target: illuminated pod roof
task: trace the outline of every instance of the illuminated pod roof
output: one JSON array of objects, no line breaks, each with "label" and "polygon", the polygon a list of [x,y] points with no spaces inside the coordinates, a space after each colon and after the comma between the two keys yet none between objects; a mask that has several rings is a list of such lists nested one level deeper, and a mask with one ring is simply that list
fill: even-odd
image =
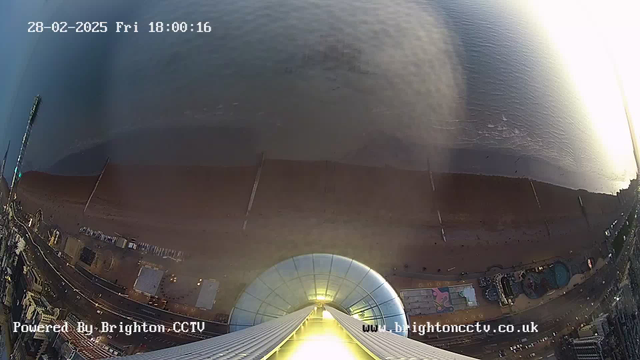
[{"label": "illuminated pod roof", "polygon": [[309,254],[287,259],[268,269],[254,280],[242,293],[232,311],[230,321],[230,331],[236,331],[283,316],[307,305],[319,302],[330,304],[357,318],[371,324],[383,325],[390,330],[396,329],[396,322],[402,330],[399,334],[406,336],[407,321],[402,303],[395,291],[380,274],[368,267],[354,260],[341,256],[329,254]]}]

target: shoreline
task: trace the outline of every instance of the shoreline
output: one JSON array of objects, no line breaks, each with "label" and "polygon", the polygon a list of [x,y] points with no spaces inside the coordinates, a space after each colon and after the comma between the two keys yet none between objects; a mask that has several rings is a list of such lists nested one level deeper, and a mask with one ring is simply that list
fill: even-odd
[{"label": "shoreline", "polygon": [[[175,128],[138,130],[119,134],[110,139],[66,155],[49,166],[39,169],[49,173],[61,175],[97,175],[108,156],[115,163],[137,167],[148,165],[152,167],[220,167],[253,167],[260,159],[260,154],[264,153],[268,161],[284,161],[302,163],[326,162],[358,167],[389,168],[404,171],[451,173],[516,178],[529,178],[574,190],[586,189],[590,192],[612,194],[628,184],[632,174],[620,173],[613,174],[603,169],[572,168],[532,154],[526,155],[513,148],[476,148],[422,144],[385,133],[368,134],[366,141],[358,138],[358,145],[354,144],[352,148],[335,151],[323,150],[313,154],[305,154],[295,150],[285,151],[279,147],[260,143],[261,135],[249,129],[240,129],[224,127],[203,127],[185,128]],[[167,147],[163,144],[174,142],[176,138],[186,146],[179,148]]]}]

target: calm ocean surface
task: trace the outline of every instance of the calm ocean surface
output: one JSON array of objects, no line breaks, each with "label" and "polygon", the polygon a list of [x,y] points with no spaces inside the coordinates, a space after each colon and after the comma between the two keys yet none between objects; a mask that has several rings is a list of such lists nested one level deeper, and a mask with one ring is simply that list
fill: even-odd
[{"label": "calm ocean surface", "polygon": [[[7,55],[0,58],[0,150],[11,140],[6,176],[11,175],[34,94],[41,94],[43,101],[27,153],[24,171],[32,169],[75,174],[89,173],[99,169],[107,155],[117,162],[216,165],[242,165],[255,162],[255,154],[265,151],[269,158],[300,160],[332,160],[365,165],[437,170],[527,177],[575,188],[611,192],[626,186],[636,171],[629,132],[621,103],[613,101],[603,112],[593,112],[548,33],[526,6],[510,1],[499,2],[399,0],[279,0],[161,1],[8,0],[0,4],[0,46]],[[108,33],[27,33],[28,21],[55,22],[108,21]],[[149,21],[210,23],[211,33],[149,33]],[[138,22],[139,33],[116,33],[115,21]],[[615,80],[595,88],[603,94],[616,94]],[[613,79],[606,61],[592,71]],[[584,53],[599,55],[604,51],[594,40]],[[605,146],[615,137],[616,149]]]}]

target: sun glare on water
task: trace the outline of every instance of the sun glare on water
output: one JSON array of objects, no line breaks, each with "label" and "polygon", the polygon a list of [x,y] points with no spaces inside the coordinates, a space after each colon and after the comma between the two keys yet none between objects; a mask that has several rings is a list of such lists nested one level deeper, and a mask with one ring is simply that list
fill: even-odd
[{"label": "sun glare on water", "polygon": [[[635,167],[628,154],[632,152],[631,138],[623,135],[630,133],[622,95],[626,97],[629,113],[632,119],[640,120],[640,72],[638,68],[640,61],[640,51],[637,45],[637,39],[640,32],[637,16],[640,16],[640,2],[633,0],[621,0],[605,1],[601,0],[569,1],[536,0],[528,2],[526,6],[534,15],[553,44],[564,67],[571,77],[584,105],[591,126],[599,141],[607,160],[617,169],[631,168],[635,173]],[[635,126],[636,138],[640,135],[638,126]]]}]

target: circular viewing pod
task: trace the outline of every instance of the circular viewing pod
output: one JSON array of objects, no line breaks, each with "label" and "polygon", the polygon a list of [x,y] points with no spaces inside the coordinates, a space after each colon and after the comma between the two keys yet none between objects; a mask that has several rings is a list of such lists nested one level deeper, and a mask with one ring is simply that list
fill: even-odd
[{"label": "circular viewing pod", "polygon": [[[354,260],[341,256],[329,254],[308,254],[287,259],[268,269],[254,280],[244,291],[236,302],[230,317],[230,331],[236,331],[283,316],[310,304],[321,302],[327,304],[369,324],[381,326],[403,336],[407,336],[407,320],[402,302],[393,288],[382,276],[372,269]],[[400,330],[396,332],[396,324]]]}]

